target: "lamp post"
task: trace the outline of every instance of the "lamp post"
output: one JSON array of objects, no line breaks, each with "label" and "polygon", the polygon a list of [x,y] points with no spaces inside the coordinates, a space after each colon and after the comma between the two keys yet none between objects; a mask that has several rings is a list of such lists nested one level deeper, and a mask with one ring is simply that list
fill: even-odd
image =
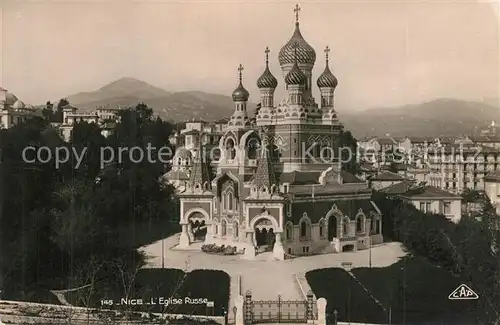
[{"label": "lamp post", "polygon": [[372,246],[372,238],[370,234],[369,239],[369,268],[372,268],[372,254],[371,250]]},{"label": "lamp post", "polygon": [[348,293],[348,319],[349,325],[351,322],[351,287],[352,275],[350,274],[352,267],[352,262],[343,262],[342,261],[341,266],[345,271],[349,273]]},{"label": "lamp post", "polygon": [[162,269],[166,268],[165,267],[164,252],[164,242],[165,238],[162,238]]}]

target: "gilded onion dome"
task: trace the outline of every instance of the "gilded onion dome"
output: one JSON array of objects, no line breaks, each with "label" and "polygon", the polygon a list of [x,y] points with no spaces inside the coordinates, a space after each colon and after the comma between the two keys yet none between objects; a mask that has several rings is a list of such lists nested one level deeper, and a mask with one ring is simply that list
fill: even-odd
[{"label": "gilded onion dome", "polygon": [[278,84],[278,81],[270,71],[269,68],[269,54],[270,50],[267,46],[265,51],[266,55],[266,68],[262,75],[258,78],[257,82],[257,86],[259,89],[264,88],[276,88]]},{"label": "gilded onion dome", "polygon": [[[305,85],[307,82],[307,77],[298,66],[297,60],[295,60],[292,68],[289,72],[285,77],[285,83],[288,85]],[[298,47],[298,44],[295,45]]]},{"label": "gilded onion dome", "polygon": [[[296,15],[295,30],[290,40],[280,50],[278,58],[281,66],[294,63],[295,59],[296,59],[299,64],[307,64],[314,65],[316,58],[316,53],[314,49],[308,44],[301,34],[299,26],[298,17],[298,12],[301,10],[297,4],[294,10]],[[297,52],[297,56],[295,57],[294,48],[294,44],[298,43]]]},{"label": "gilded onion dome", "polygon": [[330,51],[329,47],[327,46],[325,50],[326,58],[326,64],[324,72],[318,77],[317,82],[317,86],[320,88],[334,88],[338,85],[338,81],[337,79],[330,70],[329,67],[329,59],[328,54]]},{"label": "gilded onion dome", "polygon": [[239,74],[239,84],[237,88],[233,91],[232,95],[233,101],[248,101],[249,96],[249,92],[243,87],[242,82],[242,76],[243,66],[240,64],[238,68]]}]

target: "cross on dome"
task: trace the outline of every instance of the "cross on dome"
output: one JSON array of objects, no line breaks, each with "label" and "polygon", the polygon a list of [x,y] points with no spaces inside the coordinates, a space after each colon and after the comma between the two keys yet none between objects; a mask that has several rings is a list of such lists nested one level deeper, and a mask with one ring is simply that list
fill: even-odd
[{"label": "cross on dome", "polygon": [[244,69],[244,68],[241,63],[238,67],[239,81],[241,84],[242,80],[242,72]]},{"label": "cross on dome", "polygon": [[247,90],[243,87],[242,80],[242,73],[243,69],[244,69],[242,64],[239,64],[238,69],[238,74],[239,84],[237,88],[233,91],[232,97],[234,102],[241,101],[245,102],[249,99],[249,94]]},{"label": "cross on dome", "polygon": [[299,13],[301,9],[297,3],[294,9],[295,16],[296,22],[297,24],[299,20]]},{"label": "cross on dome", "polygon": [[278,83],[277,80],[272,74],[269,69],[269,55],[270,51],[268,47],[266,47],[265,51],[264,51],[266,55],[266,66],[265,70],[262,75],[261,75],[257,81],[257,85],[259,89],[266,88],[276,88]]},{"label": "cross on dome", "polygon": [[325,50],[324,50],[326,57],[326,61],[328,64],[329,58],[329,54],[330,50],[329,46],[326,46]]}]

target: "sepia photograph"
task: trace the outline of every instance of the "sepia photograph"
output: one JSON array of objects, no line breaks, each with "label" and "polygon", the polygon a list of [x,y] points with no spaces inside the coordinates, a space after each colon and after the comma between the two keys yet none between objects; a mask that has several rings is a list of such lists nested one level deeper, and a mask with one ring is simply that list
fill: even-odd
[{"label": "sepia photograph", "polygon": [[319,325],[500,325],[500,3],[493,1],[342,0],[289,2],[283,1],[185,1],[3,0],[0,11],[0,324],[105,325],[151,324],[192,325],[314,324]]}]

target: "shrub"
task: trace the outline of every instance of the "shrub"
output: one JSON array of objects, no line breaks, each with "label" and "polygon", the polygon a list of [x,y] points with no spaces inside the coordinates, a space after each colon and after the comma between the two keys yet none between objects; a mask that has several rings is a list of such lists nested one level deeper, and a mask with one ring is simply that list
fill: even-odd
[{"label": "shrub", "polygon": [[204,245],[201,247],[202,251],[209,254],[230,255],[235,255],[237,252],[237,247],[235,246],[224,246],[226,245],[219,246],[215,244],[207,244],[209,245]]}]

